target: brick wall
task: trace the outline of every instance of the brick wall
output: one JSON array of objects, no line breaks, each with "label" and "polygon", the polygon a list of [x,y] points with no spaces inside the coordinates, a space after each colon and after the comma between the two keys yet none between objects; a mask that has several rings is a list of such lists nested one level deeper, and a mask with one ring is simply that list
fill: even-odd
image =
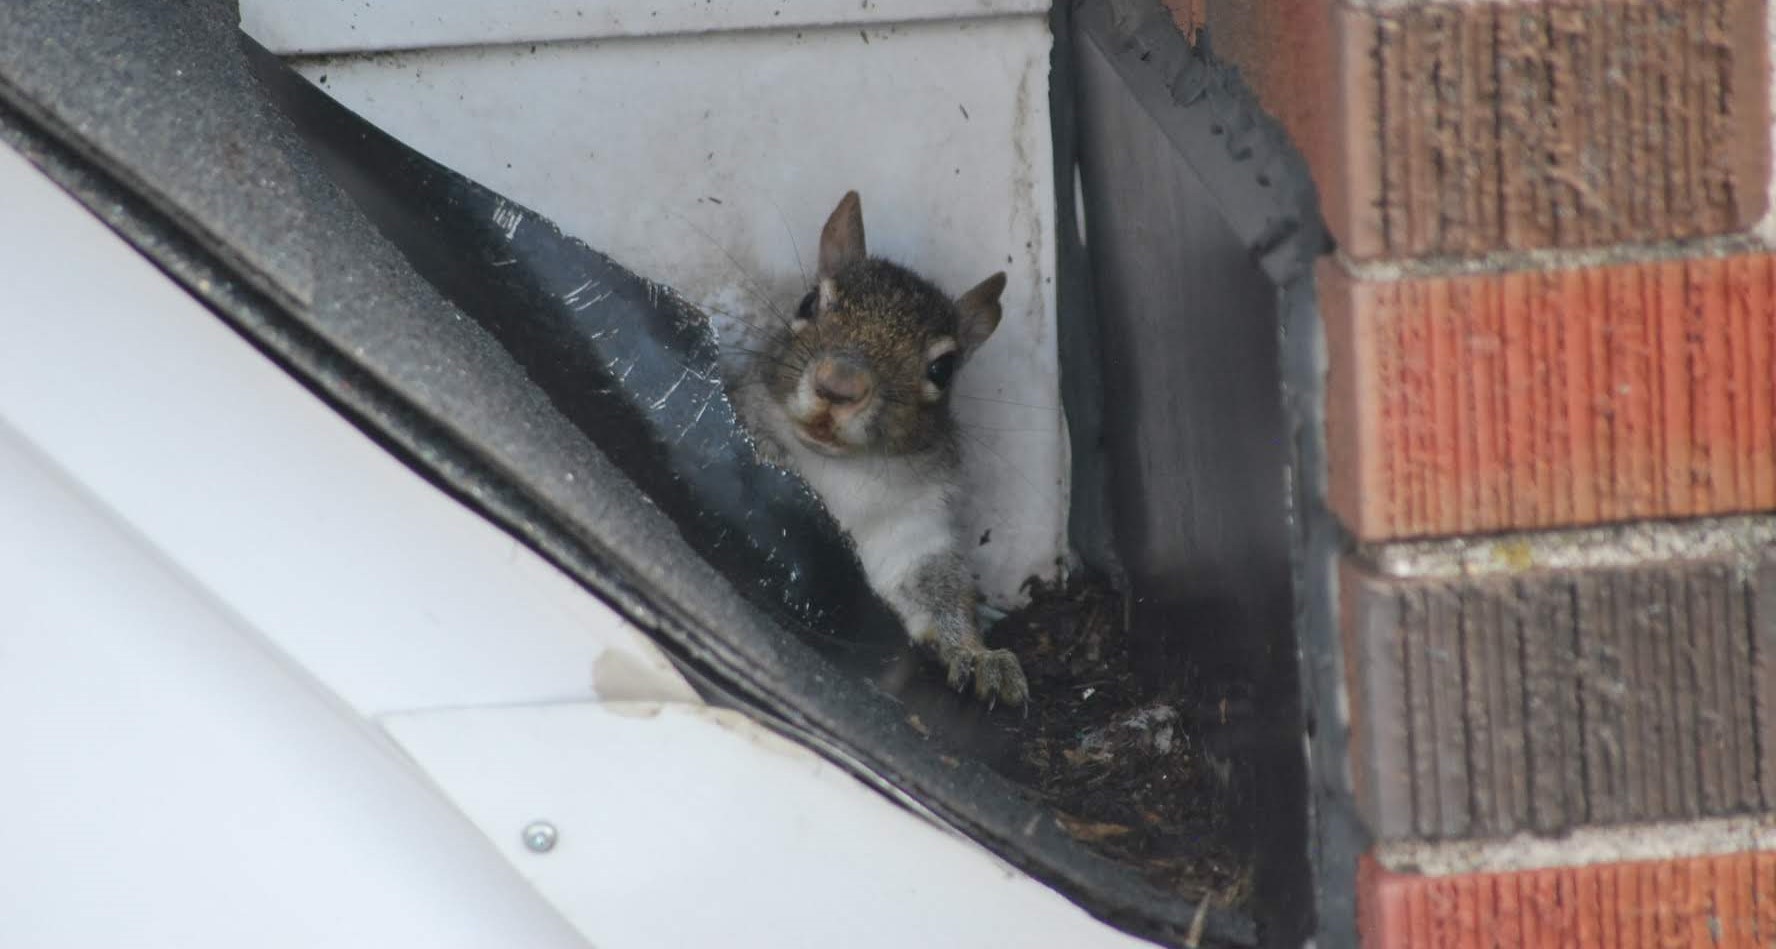
[{"label": "brick wall", "polygon": [[[1329,503],[1352,541],[1338,580],[1345,680],[1350,709],[1352,802],[1375,846],[1355,870],[1363,946],[1618,945],[1776,946],[1776,580],[1776,257],[1766,240],[1771,171],[1770,48],[1766,0],[1178,0],[1168,3],[1181,28],[1239,71],[1307,157],[1338,252],[1321,261],[1317,281],[1329,360],[1325,381]],[[1624,859],[1622,842],[1654,842]]]}]

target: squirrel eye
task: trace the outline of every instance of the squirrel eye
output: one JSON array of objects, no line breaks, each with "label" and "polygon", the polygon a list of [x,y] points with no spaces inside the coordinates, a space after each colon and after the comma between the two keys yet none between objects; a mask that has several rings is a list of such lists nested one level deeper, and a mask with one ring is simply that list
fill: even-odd
[{"label": "squirrel eye", "polygon": [[812,322],[816,315],[816,291],[809,291],[802,299],[799,304],[794,319],[799,322]]},{"label": "squirrel eye", "polygon": [[942,355],[930,362],[927,368],[927,379],[934,385],[940,389],[945,388],[950,381],[956,368],[957,358],[955,353],[951,352]]}]

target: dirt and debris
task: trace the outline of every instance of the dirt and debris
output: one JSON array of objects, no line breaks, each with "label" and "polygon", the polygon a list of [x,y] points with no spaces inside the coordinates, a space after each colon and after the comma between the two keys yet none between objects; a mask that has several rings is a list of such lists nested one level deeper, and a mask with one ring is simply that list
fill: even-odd
[{"label": "dirt and debris", "polygon": [[1217,905],[1244,905],[1252,883],[1250,848],[1236,840],[1248,817],[1238,807],[1248,785],[1236,751],[1217,745],[1214,735],[1250,704],[1235,686],[1208,684],[1194,677],[1148,682],[1131,658],[1121,597],[1103,581],[1080,581],[1066,587],[1034,587],[1032,602],[996,623],[988,636],[994,646],[1010,648],[1019,656],[1031,688],[1028,715],[1018,727],[1019,754],[999,770],[1026,785],[1056,812],[1062,826],[1080,843],[1142,871],[1153,882],[1195,899],[1212,898]]}]

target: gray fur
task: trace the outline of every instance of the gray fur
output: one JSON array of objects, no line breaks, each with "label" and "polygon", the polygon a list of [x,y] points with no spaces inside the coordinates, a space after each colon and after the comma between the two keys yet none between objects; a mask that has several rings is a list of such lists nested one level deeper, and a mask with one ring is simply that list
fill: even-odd
[{"label": "gray fur", "polygon": [[[822,234],[819,278],[791,323],[775,331],[732,387],[736,406],[754,434],[761,458],[801,472],[852,538],[873,588],[896,611],[914,642],[933,650],[946,666],[950,685],[961,690],[971,679],[981,700],[1021,704],[1027,697],[1027,683],[1014,654],[985,646],[975,620],[977,596],[964,552],[959,506],[963,485],[959,430],[950,408],[950,389],[931,368],[950,351],[952,364],[961,364],[999,323],[1003,274],[995,274],[956,301],[908,268],[866,256],[860,203],[854,191],[841,201]],[[842,359],[868,368],[869,397],[839,403],[825,401],[811,381],[821,360]]]}]

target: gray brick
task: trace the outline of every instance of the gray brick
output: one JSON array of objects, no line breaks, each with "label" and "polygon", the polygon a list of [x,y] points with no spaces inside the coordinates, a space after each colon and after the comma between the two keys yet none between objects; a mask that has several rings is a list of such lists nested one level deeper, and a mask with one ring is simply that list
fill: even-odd
[{"label": "gray brick", "polygon": [[1347,560],[1342,582],[1353,735],[1353,772],[1364,817],[1381,838],[1443,839],[1500,836],[1527,830],[1550,835],[1581,825],[1733,815],[1770,808],[1776,731],[1776,560],[1768,552],[1755,564],[1735,557],[1468,576],[1390,578]]}]

